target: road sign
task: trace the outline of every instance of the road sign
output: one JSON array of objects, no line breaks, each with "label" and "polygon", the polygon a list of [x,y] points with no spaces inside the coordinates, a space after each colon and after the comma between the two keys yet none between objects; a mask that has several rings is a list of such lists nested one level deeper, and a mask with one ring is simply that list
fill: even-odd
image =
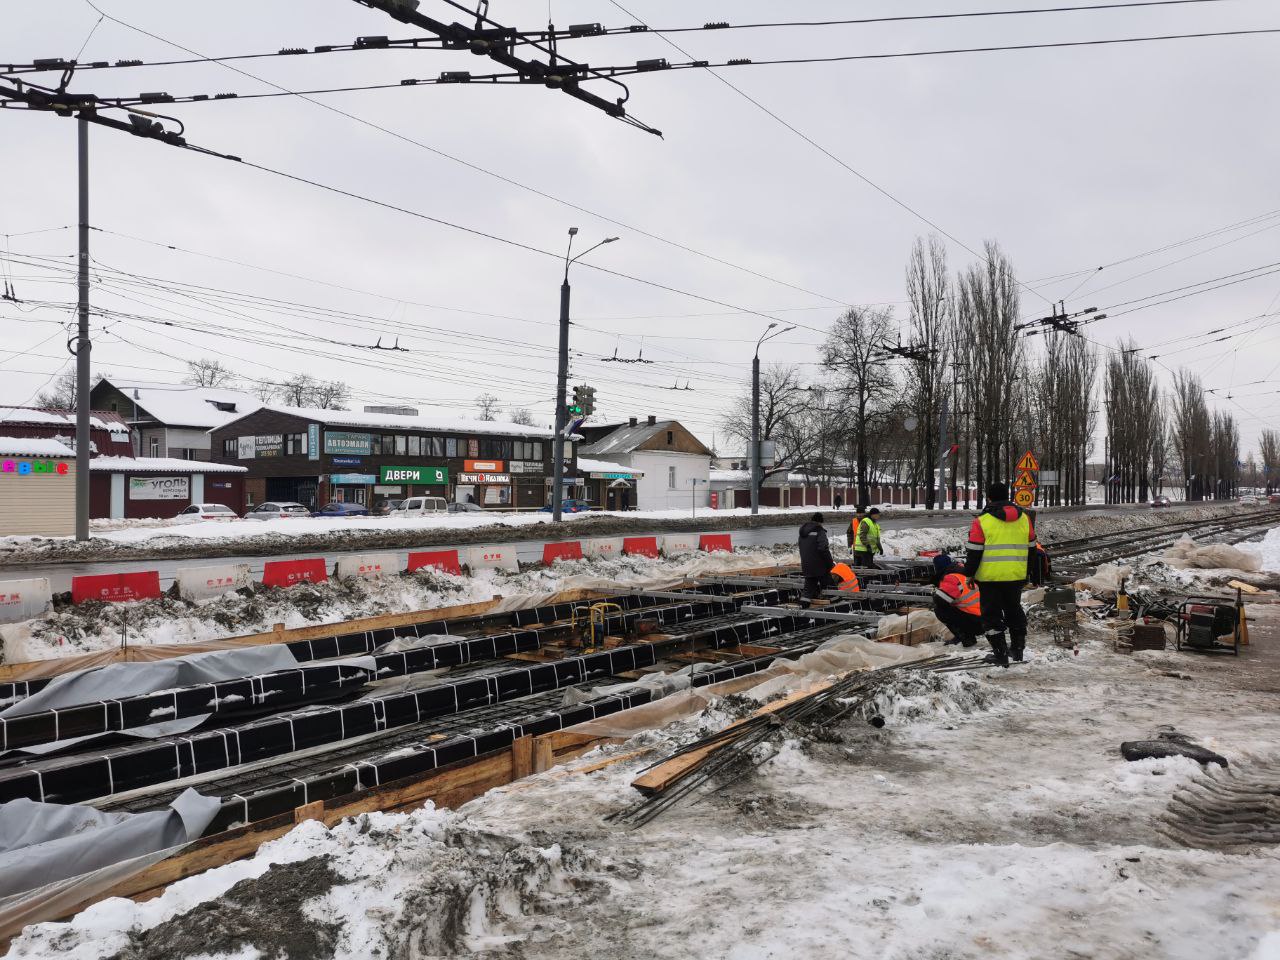
[{"label": "road sign", "polygon": [[1038,462],[1034,455],[1031,451],[1027,451],[1020,460],[1017,465],[1017,469],[1021,471],[1038,471],[1039,467]]},{"label": "road sign", "polygon": [[1039,485],[1050,486],[1057,486],[1059,483],[1058,471],[1046,471],[1040,471],[1038,479]]},{"label": "road sign", "polygon": [[1036,486],[1036,480],[1029,471],[1020,468],[1014,483],[1014,488],[1032,487]]},{"label": "road sign", "polygon": [[1028,508],[1033,505],[1035,498],[1033,489],[1024,487],[1019,489],[1015,492],[1014,501],[1019,507]]}]

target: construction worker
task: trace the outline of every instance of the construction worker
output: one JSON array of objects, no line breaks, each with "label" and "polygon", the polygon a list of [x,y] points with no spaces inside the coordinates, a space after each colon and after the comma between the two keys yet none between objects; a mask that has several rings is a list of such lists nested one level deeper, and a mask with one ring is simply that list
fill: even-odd
[{"label": "construction worker", "polygon": [[952,639],[946,643],[958,643],[967,648],[975,646],[982,631],[981,609],[978,588],[966,578],[952,557],[944,553],[932,559],[935,572],[933,610],[938,619],[952,632]]},{"label": "construction worker", "polygon": [[811,600],[819,597],[823,589],[835,585],[831,572],[835,564],[831,552],[826,530],[822,525],[824,516],[820,513],[815,513],[800,527],[798,542],[802,575],[804,579],[804,596]]},{"label": "construction worker", "polygon": [[881,543],[881,530],[878,520],[880,511],[876,507],[871,507],[860,521],[857,528],[853,546],[855,562],[855,566],[875,569],[874,555],[884,553]]},{"label": "construction worker", "polygon": [[832,568],[831,575],[837,582],[837,589],[846,592],[860,592],[860,584],[854,571],[847,563],[839,562]]},{"label": "construction worker", "polygon": [[855,508],[855,512],[846,531],[846,541],[848,548],[853,551],[858,528],[865,515],[866,506],[859,506]]},{"label": "construction worker", "polygon": [[1010,660],[1023,661],[1028,620],[1021,604],[1022,589],[1028,579],[1029,554],[1036,546],[1036,535],[1029,515],[1020,507],[1009,501],[1007,484],[996,482],[987,487],[987,505],[971,525],[963,574],[978,584],[984,631],[992,649],[989,662],[1008,667]]}]

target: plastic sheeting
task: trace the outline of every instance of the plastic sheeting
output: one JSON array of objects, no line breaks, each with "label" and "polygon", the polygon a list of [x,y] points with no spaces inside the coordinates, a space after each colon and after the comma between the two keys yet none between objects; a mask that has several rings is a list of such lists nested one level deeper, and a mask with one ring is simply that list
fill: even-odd
[{"label": "plastic sheeting", "polygon": [[1257,555],[1227,544],[1215,544],[1199,545],[1191,538],[1184,534],[1181,538],[1168,548],[1162,558],[1177,568],[1218,569],[1233,569],[1245,572],[1258,572],[1261,568],[1261,559]]},{"label": "plastic sheeting", "polygon": [[87,806],[48,804],[16,799],[0,806],[0,936],[11,936],[26,924],[62,915],[178,850],[201,835],[221,806],[220,798],[202,796],[190,788],[174,800],[169,809],[138,814],[102,812]]},{"label": "plastic sheeting", "polygon": [[907,634],[922,630],[927,631],[930,638],[936,640],[947,640],[951,635],[950,630],[943,625],[932,611],[920,609],[905,615],[887,615],[880,620],[876,633],[877,639]]},{"label": "plastic sheeting", "polygon": [[1132,566],[1105,563],[1097,567],[1093,576],[1081,579],[1074,584],[1077,589],[1084,589],[1095,595],[1114,596],[1118,593],[1121,583],[1132,576],[1133,570]]}]

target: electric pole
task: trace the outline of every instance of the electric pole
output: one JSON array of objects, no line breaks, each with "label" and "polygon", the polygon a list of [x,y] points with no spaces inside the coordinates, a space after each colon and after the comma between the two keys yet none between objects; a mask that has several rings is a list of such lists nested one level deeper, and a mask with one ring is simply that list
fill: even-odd
[{"label": "electric pole", "polygon": [[89,239],[88,120],[82,112],[77,121],[78,163],[78,329],[76,341],[76,424],[75,535],[77,541],[87,541],[89,537],[90,460],[90,375],[91,347],[89,331]]}]

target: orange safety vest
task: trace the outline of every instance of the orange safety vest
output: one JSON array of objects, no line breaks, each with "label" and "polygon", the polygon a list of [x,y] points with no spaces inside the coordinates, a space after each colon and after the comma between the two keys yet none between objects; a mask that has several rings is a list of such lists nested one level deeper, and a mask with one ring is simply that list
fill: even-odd
[{"label": "orange safety vest", "polygon": [[[981,616],[979,590],[969,582],[963,574],[951,573],[944,577],[936,591],[947,602],[960,611],[976,616]],[[943,589],[943,585],[953,578],[955,578],[954,585],[957,592],[953,594]]]},{"label": "orange safety vest", "polygon": [[846,563],[838,563],[831,569],[831,574],[840,580],[841,582],[837,589],[843,591],[856,592],[860,592],[860,585],[855,573]]}]

